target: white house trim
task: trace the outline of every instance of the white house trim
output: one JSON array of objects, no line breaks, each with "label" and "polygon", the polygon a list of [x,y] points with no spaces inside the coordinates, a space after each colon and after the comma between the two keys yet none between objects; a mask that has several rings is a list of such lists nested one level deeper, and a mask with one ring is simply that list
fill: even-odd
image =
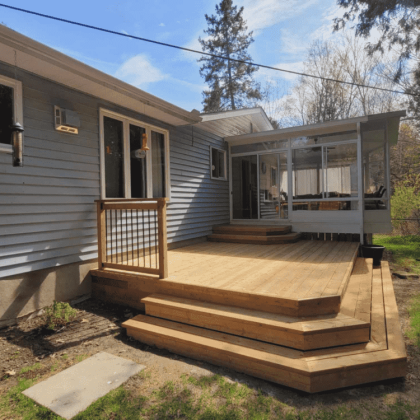
[{"label": "white house trim", "polygon": [[[1,75],[0,76],[0,84],[12,88],[14,93],[13,102],[14,110],[13,115],[14,123],[19,122],[23,127],[23,111],[22,88],[22,84],[20,81]],[[0,143],[0,153],[7,153],[12,154],[12,144],[6,144]]]},{"label": "white house trim", "polygon": [[129,123],[144,128],[148,139],[148,147],[151,149],[146,153],[147,165],[147,198],[153,198],[152,160],[151,159],[152,148],[151,141],[151,131],[162,133],[165,138],[165,182],[166,196],[169,200],[171,195],[170,182],[170,166],[169,143],[169,131],[153,125],[147,124],[140,120],[135,119],[106,109],[99,108],[100,130],[100,163],[101,185],[101,198],[106,199],[105,178],[105,161],[104,138],[104,129],[103,120],[105,116],[118,120],[123,122],[124,141],[124,178],[125,198],[131,198],[131,181],[130,172],[129,153]]}]

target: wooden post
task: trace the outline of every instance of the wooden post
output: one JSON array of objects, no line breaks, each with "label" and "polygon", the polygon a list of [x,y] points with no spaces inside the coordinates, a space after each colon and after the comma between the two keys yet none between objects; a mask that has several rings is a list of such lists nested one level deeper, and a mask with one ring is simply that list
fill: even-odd
[{"label": "wooden post", "polygon": [[97,202],[97,225],[98,247],[98,268],[101,269],[103,268],[103,265],[106,261],[106,234],[107,236],[106,227],[106,214],[105,210],[103,210],[101,202]]},{"label": "wooden post", "polygon": [[166,215],[166,200],[161,198],[158,202],[158,227],[159,249],[159,278],[163,279],[168,277],[168,270],[167,247],[167,238]]}]

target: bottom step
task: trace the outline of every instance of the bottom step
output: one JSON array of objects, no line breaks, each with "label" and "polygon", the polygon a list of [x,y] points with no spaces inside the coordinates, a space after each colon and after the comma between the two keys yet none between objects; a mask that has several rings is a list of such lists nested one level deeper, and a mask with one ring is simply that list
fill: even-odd
[{"label": "bottom step", "polygon": [[[156,346],[184,356],[218,365],[307,392],[317,392],[403,376],[405,375],[406,359],[384,351],[367,354],[354,354],[350,351],[347,357],[334,353],[332,358],[325,359],[325,353],[318,360],[314,356],[306,358],[304,352],[218,332],[203,329],[156,318],[139,315],[134,318],[123,323],[128,335],[146,344]],[[384,353],[381,361],[380,353]]]}]

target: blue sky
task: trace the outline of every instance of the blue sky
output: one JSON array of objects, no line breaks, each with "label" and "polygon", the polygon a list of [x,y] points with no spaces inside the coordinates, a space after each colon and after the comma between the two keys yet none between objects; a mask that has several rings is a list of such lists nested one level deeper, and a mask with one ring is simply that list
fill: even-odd
[{"label": "blue sky", "polygon": [[[53,21],[0,7],[0,22],[15,30],[100,70],[119,78],[161,98],[188,110],[197,109],[202,111],[202,91],[206,86],[199,74],[197,55]],[[217,0],[185,0],[181,1],[159,0],[84,1],[74,0],[70,2],[15,0],[6,2],[10,5],[135,35],[199,50],[198,38],[206,27],[205,14],[214,14]],[[343,11],[337,8],[335,0],[234,0],[235,5],[244,6],[244,14],[249,30],[254,31],[254,41],[249,50],[254,62],[295,70],[301,70],[307,47],[314,39],[327,39],[337,37],[332,31],[332,18],[342,15]],[[287,74],[262,69],[257,72],[258,81],[263,82],[268,79],[280,79],[293,84],[293,77]]]}]

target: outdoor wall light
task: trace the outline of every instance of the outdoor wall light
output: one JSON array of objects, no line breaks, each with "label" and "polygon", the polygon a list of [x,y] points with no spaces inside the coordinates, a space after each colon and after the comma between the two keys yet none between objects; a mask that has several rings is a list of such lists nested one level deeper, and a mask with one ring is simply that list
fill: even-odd
[{"label": "outdoor wall light", "polygon": [[12,125],[12,131],[11,142],[13,150],[12,158],[14,167],[23,167],[23,134],[24,130],[22,126],[18,121]]},{"label": "outdoor wall light", "polygon": [[142,145],[141,150],[146,151],[150,150],[149,149],[149,147],[147,145],[147,135],[148,134],[144,133],[142,135]]}]

